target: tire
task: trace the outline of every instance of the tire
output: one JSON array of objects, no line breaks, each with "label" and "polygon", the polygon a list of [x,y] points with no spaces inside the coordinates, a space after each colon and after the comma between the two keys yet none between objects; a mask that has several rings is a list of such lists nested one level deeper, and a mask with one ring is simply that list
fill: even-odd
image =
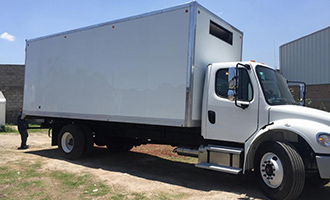
[{"label": "tire", "polygon": [[93,152],[94,146],[94,139],[92,130],[87,126],[85,125],[83,125],[81,126],[84,133],[86,144],[85,143],[85,148],[84,152],[82,156],[85,157],[91,156]]},{"label": "tire", "polygon": [[285,142],[273,141],[269,142],[266,142],[259,147],[256,154],[254,166],[255,166],[255,172],[260,185],[263,192],[266,196],[272,199],[285,200],[296,199],[301,193],[304,187],[305,179],[305,170],[303,161],[301,157],[298,153],[293,146]]},{"label": "tire", "polygon": [[108,150],[111,152],[125,152],[130,151],[133,147],[133,145],[123,140],[110,139],[107,143],[106,145]]},{"label": "tire", "polygon": [[84,134],[82,130],[79,126],[73,125],[70,124],[63,127],[60,132],[58,138],[58,148],[60,153],[64,158],[68,159],[73,160],[81,158],[84,152],[85,148],[86,140]]},{"label": "tire", "polygon": [[96,134],[94,139],[94,143],[98,146],[106,146],[106,138],[98,135],[99,134]]}]

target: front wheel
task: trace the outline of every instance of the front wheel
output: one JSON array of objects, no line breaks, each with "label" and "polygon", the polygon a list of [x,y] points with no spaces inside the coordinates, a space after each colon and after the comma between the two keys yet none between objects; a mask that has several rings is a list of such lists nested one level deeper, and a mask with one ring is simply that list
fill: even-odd
[{"label": "front wheel", "polygon": [[266,142],[259,147],[256,154],[255,161],[255,171],[263,192],[264,194],[272,199],[278,199],[285,200],[294,199],[298,197],[304,188],[305,176],[304,164],[301,157],[295,149],[295,148],[288,143],[284,142],[274,141]]}]

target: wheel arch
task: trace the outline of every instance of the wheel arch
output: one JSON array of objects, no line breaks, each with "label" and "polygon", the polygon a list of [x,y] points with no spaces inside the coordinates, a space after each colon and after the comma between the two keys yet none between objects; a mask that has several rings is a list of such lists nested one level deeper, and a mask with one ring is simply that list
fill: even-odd
[{"label": "wheel arch", "polygon": [[260,131],[248,146],[247,152],[245,156],[244,171],[252,169],[254,166],[254,161],[255,155],[260,145],[268,141],[285,141],[293,145],[296,149],[299,154],[303,159],[305,166],[310,166],[307,168],[315,168],[316,163],[315,158],[315,153],[309,144],[308,139],[304,138],[300,132],[296,130],[281,128],[276,129],[271,129]]}]

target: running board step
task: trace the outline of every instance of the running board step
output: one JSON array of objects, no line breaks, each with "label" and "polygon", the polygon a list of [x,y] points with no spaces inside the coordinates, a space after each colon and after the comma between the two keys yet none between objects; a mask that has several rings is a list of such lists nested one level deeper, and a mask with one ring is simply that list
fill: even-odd
[{"label": "running board step", "polygon": [[214,145],[210,145],[206,146],[200,146],[198,152],[198,164],[195,166],[207,169],[211,169],[236,174],[240,172],[243,167],[243,163],[244,149],[242,148],[224,146]]},{"label": "running board step", "polygon": [[210,163],[199,163],[195,165],[196,167],[205,169],[217,171],[233,174],[238,174],[242,172],[242,169],[238,168],[223,166]]},{"label": "running board step", "polygon": [[220,146],[213,146],[209,145],[211,146],[204,146],[205,150],[213,152],[216,152],[225,153],[238,155],[242,153],[243,151],[243,149],[241,148],[230,147]]}]

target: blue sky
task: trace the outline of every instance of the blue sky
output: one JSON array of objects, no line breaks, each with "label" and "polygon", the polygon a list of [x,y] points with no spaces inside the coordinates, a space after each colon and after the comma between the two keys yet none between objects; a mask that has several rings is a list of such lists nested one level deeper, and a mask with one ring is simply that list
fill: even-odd
[{"label": "blue sky", "polygon": [[[0,64],[23,64],[25,57],[25,40],[87,26],[145,13],[170,7],[187,2],[187,0],[77,0],[0,0]],[[243,60],[249,60],[253,59],[259,62],[263,62],[276,68],[279,68],[279,46],[296,39],[327,27],[330,25],[330,0],[208,0],[198,0],[199,3],[231,24],[240,30],[244,32],[243,47]]]}]

